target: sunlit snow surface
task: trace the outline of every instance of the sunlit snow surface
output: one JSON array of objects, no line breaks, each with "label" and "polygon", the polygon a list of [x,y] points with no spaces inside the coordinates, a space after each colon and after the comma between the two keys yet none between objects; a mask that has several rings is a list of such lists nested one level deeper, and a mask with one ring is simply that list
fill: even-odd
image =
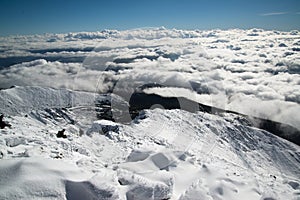
[{"label": "sunlit snow surface", "polygon": [[[8,88],[15,84],[20,86],[0,91],[0,113],[4,113],[4,120],[12,126],[1,129],[0,142],[1,159],[0,164],[0,199],[39,199],[43,198],[56,199],[238,199],[300,199],[300,147],[260,129],[249,126],[244,118],[234,114],[224,113],[219,116],[201,112],[192,113],[178,109],[174,110],[155,109],[142,111],[136,119],[125,124],[115,119],[115,122],[99,118],[97,114],[100,108],[94,102],[111,102],[112,109],[117,110],[119,105],[125,105],[136,88],[148,84],[155,84],[161,86],[144,89],[148,93],[154,93],[170,97],[185,97],[198,102],[245,114],[290,124],[299,129],[300,109],[300,33],[296,31],[288,32],[253,30],[232,30],[192,31],[170,30],[161,28],[124,31],[106,31],[90,33],[51,34],[32,36],[13,36],[0,39],[0,88]],[[67,138],[57,138],[56,133],[64,128]]]}]

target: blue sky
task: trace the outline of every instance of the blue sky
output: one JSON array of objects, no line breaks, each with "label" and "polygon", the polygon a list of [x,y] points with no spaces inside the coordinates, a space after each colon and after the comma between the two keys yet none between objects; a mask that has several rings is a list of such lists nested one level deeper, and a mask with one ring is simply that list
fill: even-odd
[{"label": "blue sky", "polygon": [[94,31],[106,29],[116,29],[120,30],[143,27],[153,27],[164,26],[167,28],[190,29],[208,29],[219,28],[223,29],[234,28],[252,28],[254,27],[268,29],[287,30],[300,29],[300,0],[192,0],[108,0],[104,1],[98,0],[91,1],[75,0],[0,0],[0,35],[55,33],[60,33],[80,31]]}]

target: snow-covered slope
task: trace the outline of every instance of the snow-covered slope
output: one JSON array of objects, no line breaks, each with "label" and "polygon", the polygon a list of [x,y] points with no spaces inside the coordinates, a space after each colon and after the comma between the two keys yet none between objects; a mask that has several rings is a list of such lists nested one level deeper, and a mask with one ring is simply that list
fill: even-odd
[{"label": "snow-covered slope", "polygon": [[[125,103],[115,96],[97,95],[91,93],[35,87],[17,87],[0,91],[1,105],[0,110],[4,115],[3,120],[12,126],[1,129],[0,142],[1,155],[0,166],[0,199],[166,199],[296,199],[300,199],[300,147],[263,130],[248,126],[247,120],[238,115],[225,113],[219,116],[201,112],[192,113],[178,109],[164,110],[159,108],[142,111],[130,124],[123,124],[106,120],[97,114],[108,101],[114,100]],[[66,137],[57,137],[57,133],[63,129]],[[95,102],[106,102],[97,107]]]},{"label": "snow-covered slope", "polygon": [[[106,30],[99,32],[0,37],[0,156],[0,199],[190,199],[222,199],[226,200],[255,199],[261,200],[300,199],[300,149],[299,145],[300,114],[300,31],[268,31],[259,29],[241,30],[170,30],[161,28],[126,30],[122,31]],[[294,143],[287,141],[272,134],[266,130],[285,137]],[[211,109],[230,112],[203,112]]]}]

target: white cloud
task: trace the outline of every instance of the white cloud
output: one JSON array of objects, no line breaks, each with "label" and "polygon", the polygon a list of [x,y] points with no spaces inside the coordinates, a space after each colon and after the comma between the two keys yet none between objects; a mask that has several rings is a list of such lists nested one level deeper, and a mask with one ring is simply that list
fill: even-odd
[{"label": "white cloud", "polygon": [[[0,71],[0,84],[2,88],[14,85],[39,85],[60,88],[65,87],[78,90],[106,92],[115,86],[115,91],[126,88],[131,92],[137,86],[153,82],[172,88],[177,88],[174,96],[186,96],[205,103],[218,102],[219,105],[247,114],[262,116],[288,123],[297,126],[299,121],[294,112],[300,113],[300,77],[298,67],[300,63],[299,51],[293,50],[295,41],[299,36],[299,32],[292,32],[266,31],[258,29],[244,30],[228,30],[194,31],[159,29],[140,29],[142,30],[108,31],[89,33],[52,34],[41,36],[23,36],[0,38],[2,60],[13,58],[33,59],[4,69]],[[76,57],[85,58],[82,64],[76,58]],[[167,94],[171,94],[166,88],[162,91]],[[185,89],[191,89],[195,91],[190,93]]]},{"label": "white cloud", "polygon": [[262,16],[271,16],[280,15],[284,15],[288,13],[286,12],[271,12],[269,13],[263,13],[259,15]]},{"label": "white cloud", "polygon": [[5,88],[10,87],[14,85],[36,85],[57,88],[67,88],[75,90],[80,90],[94,92],[106,92],[112,84],[108,83],[105,85],[99,85],[97,88],[95,83],[99,81],[103,82],[105,77],[112,76],[107,72],[105,73],[82,68],[82,64],[76,63],[62,63],[57,61],[55,62],[48,62],[45,60],[41,59],[30,62],[23,63],[12,66],[9,68],[4,69],[0,75],[1,83],[1,87]]}]

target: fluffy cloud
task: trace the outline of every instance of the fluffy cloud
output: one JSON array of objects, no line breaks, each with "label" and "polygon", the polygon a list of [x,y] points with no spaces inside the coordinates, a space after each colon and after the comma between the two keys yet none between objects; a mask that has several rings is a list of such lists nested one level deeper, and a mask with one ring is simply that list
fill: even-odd
[{"label": "fluffy cloud", "polygon": [[273,119],[293,125],[299,128],[300,98],[300,75],[299,32],[295,31],[291,32],[267,31],[258,29],[244,30],[218,30],[202,31],[170,30],[164,28],[142,29],[122,31],[112,31],[106,30],[101,32],[87,33],[50,34],[35,36],[19,36],[4,38],[0,38],[0,66],[0,84],[2,89],[14,85],[38,85],[96,92],[114,92],[125,90],[130,95],[136,87],[149,83],[157,83],[166,87],[154,89],[147,91],[169,96],[184,96],[200,102],[219,106],[246,114]]},{"label": "fluffy cloud", "polygon": [[75,90],[87,91],[94,92],[106,92],[112,85],[109,83],[100,86],[96,88],[97,85],[95,83],[99,82],[104,82],[104,79],[111,76],[109,72],[103,73],[102,72],[85,69],[82,68],[82,64],[78,63],[62,63],[57,61],[55,62],[48,62],[42,59],[33,61],[14,65],[1,71],[0,77],[1,81],[1,88],[7,88],[16,85],[36,85],[48,87],[59,88],[67,88]]}]

